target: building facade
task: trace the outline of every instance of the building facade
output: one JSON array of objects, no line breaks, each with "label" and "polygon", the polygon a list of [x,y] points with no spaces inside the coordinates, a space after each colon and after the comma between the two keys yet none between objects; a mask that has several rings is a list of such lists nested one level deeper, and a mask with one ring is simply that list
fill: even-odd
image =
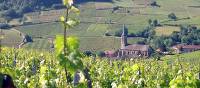
[{"label": "building facade", "polygon": [[171,48],[173,49],[175,53],[184,53],[193,52],[199,50],[200,50],[200,45],[192,45],[178,44],[180,45],[176,45]]},{"label": "building facade", "polygon": [[116,56],[121,57],[128,57],[132,58],[137,57],[149,57],[150,55],[150,46],[148,45],[132,44],[128,44],[127,41],[127,34],[128,34],[125,30],[125,26],[123,26],[123,31],[121,37],[121,47],[118,51],[118,55]]}]

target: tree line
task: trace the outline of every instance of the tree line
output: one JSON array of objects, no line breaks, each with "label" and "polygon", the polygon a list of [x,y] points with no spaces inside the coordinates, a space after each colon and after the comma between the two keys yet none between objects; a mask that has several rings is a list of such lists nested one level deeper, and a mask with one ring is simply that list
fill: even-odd
[{"label": "tree line", "polygon": [[60,6],[61,8],[62,4],[62,0],[0,0],[0,10],[2,13],[1,12],[0,16],[4,18],[9,19],[17,18],[23,16],[24,13],[26,13],[38,10],[44,10],[50,8],[58,8]]}]

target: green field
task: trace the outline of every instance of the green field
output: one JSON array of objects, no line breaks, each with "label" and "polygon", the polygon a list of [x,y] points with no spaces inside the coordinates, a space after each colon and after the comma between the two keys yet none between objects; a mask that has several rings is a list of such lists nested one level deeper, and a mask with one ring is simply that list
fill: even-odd
[{"label": "green field", "polygon": [[[136,33],[144,30],[144,28],[148,26],[148,20],[151,19],[153,20],[156,19],[160,22],[161,26],[163,24],[178,24],[176,25],[188,24],[200,26],[200,8],[195,8],[191,6],[198,6],[200,3],[198,0],[156,0],[157,2],[161,7],[152,7],[148,5],[151,1],[145,0],[122,0],[124,1],[113,0],[113,2],[89,2],[82,4],[78,5],[81,12],[79,19],[80,19],[81,23],[77,26],[69,30],[68,31],[68,35],[74,35],[79,37],[81,41],[81,49],[86,50],[101,50],[110,49],[110,50],[118,48],[120,44],[114,44],[113,48],[108,46],[112,46],[111,42],[116,41],[118,41],[114,43],[120,43],[120,40],[116,38],[104,37],[105,33],[110,33],[112,36],[118,30],[122,29],[123,24],[125,24],[128,29],[129,33]],[[62,28],[63,28],[61,24],[56,22],[52,22],[54,23],[48,23],[32,25],[18,27],[17,29],[20,31],[24,33],[32,36],[34,41],[32,45],[30,42],[27,46],[26,44],[25,47],[39,48],[43,48],[45,49],[48,47],[44,45],[41,45],[42,42],[46,43],[48,37],[55,37],[56,34],[60,34],[63,32]],[[172,33],[173,31],[177,31],[178,29],[177,28],[169,27],[161,27],[163,28],[158,28],[156,29],[156,33],[158,36],[163,35],[168,35]],[[112,9],[105,9],[107,8],[111,8],[116,6],[127,7],[131,7],[129,8],[124,9],[131,12],[127,13],[125,12],[123,13],[115,13],[117,12],[112,13]],[[178,18],[178,20],[177,21],[173,21],[168,18],[168,14],[170,14],[171,13],[175,13]],[[128,40],[132,42],[130,44],[135,43],[140,40],[139,39],[135,39],[133,40]],[[100,8],[106,8],[101,10],[95,10]],[[99,43],[99,41],[104,41],[103,43]],[[190,19],[185,19],[183,18],[187,18],[190,17]],[[134,13],[135,11],[140,13]],[[90,45],[90,43],[94,44],[94,45]],[[37,39],[40,38],[42,39]]]},{"label": "green field", "polygon": [[21,26],[16,28],[17,29],[25,34],[27,34],[33,37],[49,37],[54,36],[59,33],[62,33],[62,25],[58,23],[45,23],[43,24],[29,25],[25,26]]},{"label": "green field", "polygon": [[14,29],[9,29],[11,30],[2,30],[3,36],[4,38],[2,40],[2,45],[4,46],[17,47],[18,47],[18,46],[21,42],[22,41],[22,37],[19,32]]},{"label": "green field", "polygon": [[200,58],[199,59],[200,55],[200,51],[196,51],[196,52],[187,53],[174,55],[168,55],[161,58],[161,59],[165,60],[174,61],[178,59],[181,59],[179,60],[186,62],[191,63],[195,64],[193,63],[199,64]]},{"label": "green field", "polygon": [[50,44],[52,44],[47,40],[49,39],[34,39],[33,42],[25,44],[24,47],[24,48],[33,49],[37,49],[50,50],[50,46],[51,48]]},{"label": "green field", "polygon": [[164,27],[158,27],[155,29],[157,37],[158,36],[162,36],[163,35],[167,36],[171,35],[174,31],[180,31],[180,27],[166,26],[162,26]]}]

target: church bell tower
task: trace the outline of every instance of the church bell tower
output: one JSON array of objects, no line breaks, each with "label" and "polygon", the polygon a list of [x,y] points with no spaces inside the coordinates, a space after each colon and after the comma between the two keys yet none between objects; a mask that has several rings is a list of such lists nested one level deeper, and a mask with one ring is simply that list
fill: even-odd
[{"label": "church bell tower", "polygon": [[121,38],[121,49],[123,49],[128,45],[127,42],[127,30],[124,24],[123,26]]}]

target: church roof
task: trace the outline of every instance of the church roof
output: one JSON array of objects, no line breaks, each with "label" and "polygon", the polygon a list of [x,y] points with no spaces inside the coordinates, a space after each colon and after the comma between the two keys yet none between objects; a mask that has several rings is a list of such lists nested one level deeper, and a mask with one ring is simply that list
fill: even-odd
[{"label": "church roof", "polygon": [[134,44],[126,46],[123,50],[130,50],[143,51],[148,51],[149,49],[149,45],[143,45],[137,44]]}]

